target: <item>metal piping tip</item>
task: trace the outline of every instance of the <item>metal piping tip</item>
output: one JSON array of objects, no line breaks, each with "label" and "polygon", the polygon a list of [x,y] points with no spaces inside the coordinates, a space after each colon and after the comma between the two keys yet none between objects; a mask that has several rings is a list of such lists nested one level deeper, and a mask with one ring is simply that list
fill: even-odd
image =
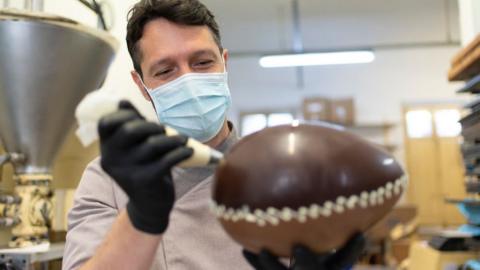
[{"label": "metal piping tip", "polygon": [[207,164],[211,165],[216,164],[214,165],[219,164],[224,161],[224,157],[223,153],[213,149],[211,149],[210,158],[209,163]]}]

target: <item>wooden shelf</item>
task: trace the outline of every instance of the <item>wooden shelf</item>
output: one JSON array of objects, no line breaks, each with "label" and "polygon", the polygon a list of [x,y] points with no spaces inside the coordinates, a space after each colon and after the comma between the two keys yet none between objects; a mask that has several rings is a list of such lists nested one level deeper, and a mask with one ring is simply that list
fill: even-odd
[{"label": "wooden shelf", "polygon": [[392,123],[360,123],[358,124],[345,126],[345,128],[350,129],[390,129],[396,126],[396,124]]},{"label": "wooden shelf", "polygon": [[467,81],[471,79],[480,73],[480,35],[478,35],[475,40],[470,43],[457,54],[452,61],[450,69],[448,73],[448,79],[451,81]]}]

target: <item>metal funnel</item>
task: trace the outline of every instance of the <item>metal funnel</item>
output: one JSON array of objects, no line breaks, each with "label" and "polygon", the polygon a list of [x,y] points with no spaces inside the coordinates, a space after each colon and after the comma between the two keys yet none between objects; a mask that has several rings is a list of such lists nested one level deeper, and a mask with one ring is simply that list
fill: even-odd
[{"label": "metal funnel", "polygon": [[36,174],[49,173],[52,162],[74,120],[74,108],[88,92],[97,89],[101,86],[118,45],[114,39],[105,32],[87,27],[65,18],[39,13],[0,10],[0,139],[7,152],[25,156],[25,161],[15,164],[15,173],[20,174]]}]

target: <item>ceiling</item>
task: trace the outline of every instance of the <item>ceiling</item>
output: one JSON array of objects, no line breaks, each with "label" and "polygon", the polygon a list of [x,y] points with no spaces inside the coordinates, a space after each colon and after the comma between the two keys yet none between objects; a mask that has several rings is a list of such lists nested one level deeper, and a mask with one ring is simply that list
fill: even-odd
[{"label": "ceiling", "polygon": [[[435,44],[459,40],[458,8],[456,0],[347,0],[299,0],[301,21],[301,31],[305,50],[316,50],[351,49],[368,47],[381,48],[391,48]],[[220,23],[224,44],[234,55],[251,54],[258,54],[287,51],[292,50],[292,31],[293,27],[292,10],[292,0],[247,0],[237,1],[215,0],[202,0],[213,11]]]}]

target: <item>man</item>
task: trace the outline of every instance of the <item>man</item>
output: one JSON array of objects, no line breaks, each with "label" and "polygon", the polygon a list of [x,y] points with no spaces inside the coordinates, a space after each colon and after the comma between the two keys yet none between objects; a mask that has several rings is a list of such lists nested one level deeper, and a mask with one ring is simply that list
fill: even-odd
[{"label": "man", "polygon": [[[234,129],[225,116],[230,104],[230,96],[226,76],[228,51],[222,48],[218,26],[209,10],[197,0],[141,0],[130,12],[127,29],[127,43],[134,67],[131,76],[146,99],[152,103],[162,124],[166,124],[179,130],[183,136],[165,137],[163,126],[146,121],[129,102],[121,102],[119,111],[103,118],[99,125],[102,158],[94,160],[87,168],[78,187],[73,208],[69,214],[69,229],[62,269],[206,269],[210,270],[241,269],[288,269],[266,250],[258,255],[244,251],[227,236],[208,209],[214,167],[186,169],[172,167],[192,155],[192,150],[184,146],[188,135],[225,153],[237,140]],[[343,249],[332,255],[319,257],[303,247],[296,248],[296,269],[340,269],[356,260],[364,239],[360,236],[355,238]]]}]

